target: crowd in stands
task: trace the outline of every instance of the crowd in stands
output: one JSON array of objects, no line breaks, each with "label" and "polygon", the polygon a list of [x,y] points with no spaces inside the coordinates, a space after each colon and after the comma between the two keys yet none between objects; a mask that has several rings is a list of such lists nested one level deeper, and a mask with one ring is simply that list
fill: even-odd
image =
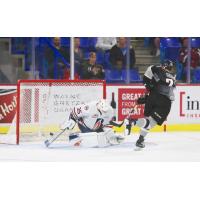
[{"label": "crowd in stands", "polygon": [[[55,48],[52,48],[48,46],[44,49],[44,55],[45,59],[47,62],[46,68],[47,72],[47,76],[49,79],[53,79],[55,74],[58,79],[63,79],[64,77],[65,72],[67,68],[66,64],[64,63],[62,58],[63,58],[67,61],[71,60],[70,59],[69,48],[65,47],[66,46],[61,46],[61,38],[59,37],[54,37],[53,40],[53,47]],[[55,54],[57,55],[59,56],[55,56]],[[42,72],[41,75],[42,76],[43,76]],[[56,69],[55,67],[56,65]]]},{"label": "crowd in stands", "polygon": [[[81,38],[77,37],[74,40],[74,53],[75,75],[75,79],[106,79],[108,82],[111,79],[124,82],[126,78],[127,65],[129,69],[132,81],[141,81],[136,63],[136,59],[135,50],[129,42],[128,38],[122,37],[115,38],[117,37]],[[39,72],[39,79],[70,79],[70,38],[63,38],[55,37],[53,38],[39,38],[35,48],[36,52],[36,68]],[[176,63],[177,69],[177,79],[184,82],[187,78],[188,66],[188,38],[168,38],[150,37],[148,38],[144,38],[144,47],[149,47],[151,56],[159,57],[161,61],[165,59],[171,59]],[[191,78],[191,82],[200,82],[200,42],[200,38],[192,38],[190,70]],[[26,48],[27,41],[31,42],[31,38],[23,38],[17,39],[19,45],[17,53],[23,53],[27,59],[24,61],[27,63],[24,70],[30,70],[31,56],[30,57],[31,48]],[[126,56],[128,52],[130,56]],[[13,48],[15,43],[13,42]],[[199,77],[197,77],[198,73]]]},{"label": "crowd in stands", "polygon": [[[127,43],[127,39],[124,37],[120,37],[118,40],[117,44],[114,45],[110,50],[110,58],[109,58],[113,69],[121,70],[126,68],[127,60],[127,49],[128,51]],[[130,57],[129,65],[131,69],[132,68],[135,66],[135,62],[136,62],[134,49],[131,47],[129,47]]]},{"label": "crowd in stands", "polygon": [[[81,79],[105,79],[105,74],[107,70],[115,71],[116,70],[122,73],[122,70],[126,69],[127,61],[127,52],[129,52],[129,65],[130,69],[134,69],[136,60],[135,57],[135,53],[133,47],[128,47],[127,38],[123,37],[116,38],[114,37],[85,38],[75,37],[74,40],[74,55],[75,73],[75,77]],[[43,49],[44,53],[44,57],[46,64],[44,68],[46,71],[45,73],[41,73],[40,78],[56,79],[69,78],[69,68],[63,60],[63,57],[69,64],[70,58],[70,53],[69,46],[61,46],[61,39],[56,37],[52,39],[52,46],[45,46]],[[40,65],[44,65],[40,61]]]}]

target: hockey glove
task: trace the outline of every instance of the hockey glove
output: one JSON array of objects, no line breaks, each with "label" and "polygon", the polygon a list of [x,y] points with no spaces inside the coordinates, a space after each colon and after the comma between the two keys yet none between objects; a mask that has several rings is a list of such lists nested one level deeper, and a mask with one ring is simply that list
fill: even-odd
[{"label": "hockey glove", "polygon": [[148,96],[148,95],[143,96],[145,97],[141,97],[137,99],[137,104],[145,104],[147,100]]}]

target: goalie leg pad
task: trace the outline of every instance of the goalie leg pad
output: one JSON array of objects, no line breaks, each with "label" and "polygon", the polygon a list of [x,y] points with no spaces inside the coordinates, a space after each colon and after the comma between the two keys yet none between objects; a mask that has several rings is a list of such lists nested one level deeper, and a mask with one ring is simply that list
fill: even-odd
[{"label": "goalie leg pad", "polygon": [[81,140],[81,146],[84,147],[106,147],[110,145],[108,142],[106,136],[105,138],[105,134],[94,132],[90,132],[88,133],[81,133],[79,136]]},{"label": "goalie leg pad", "polygon": [[108,143],[110,143],[112,145],[116,145],[122,143],[125,138],[123,136],[115,134],[113,130],[114,129],[108,128],[103,130],[105,130],[105,132],[103,132],[105,135],[108,141]]},{"label": "goalie leg pad", "polygon": [[81,146],[86,147],[98,147],[102,148],[103,147],[107,147],[111,145],[116,145],[121,143],[124,139],[125,138],[119,135],[116,135],[111,128],[108,128],[107,130],[106,128],[104,132],[98,132],[83,133],[79,134],[79,136],[81,139]]}]

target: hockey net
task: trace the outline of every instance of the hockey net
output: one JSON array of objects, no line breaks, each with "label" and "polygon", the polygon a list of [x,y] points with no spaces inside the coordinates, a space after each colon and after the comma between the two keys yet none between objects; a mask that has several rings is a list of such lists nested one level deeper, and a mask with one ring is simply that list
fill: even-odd
[{"label": "hockey net", "polygon": [[[16,117],[13,121],[13,130],[10,131],[12,136],[14,131],[16,134],[16,143],[27,141],[40,141],[49,138],[49,133],[51,132],[55,133],[60,132],[60,126],[69,116],[70,111],[74,106],[100,99],[105,98],[106,94],[106,89],[105,82],[100,80],[70,80],[20,80],[17,87],[18,95],[18,100]],[[16,130],[15,127],[15,122],[16,124]]]}]

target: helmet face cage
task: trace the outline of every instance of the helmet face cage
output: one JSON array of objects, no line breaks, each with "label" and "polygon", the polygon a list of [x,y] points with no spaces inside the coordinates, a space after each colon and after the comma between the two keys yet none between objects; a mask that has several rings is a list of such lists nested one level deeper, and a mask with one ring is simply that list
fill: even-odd
[{"label": "helmet face cage", "polygon": [[163,61],[162,66],[164,69],[165,70],[170,73],[175,74],[176,74],[176,68],[174,62],[170,60],[164,60],[164,63]]}]

